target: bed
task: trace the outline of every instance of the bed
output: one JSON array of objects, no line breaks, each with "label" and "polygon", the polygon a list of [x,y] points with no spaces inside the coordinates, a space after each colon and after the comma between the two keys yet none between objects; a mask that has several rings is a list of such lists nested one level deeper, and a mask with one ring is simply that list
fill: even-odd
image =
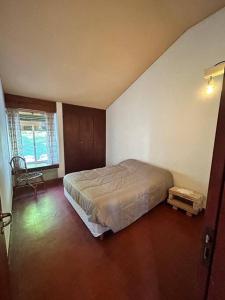
[{"label": "bed", "polygon": [[117,232],[131,224],[154,207],[166,199],[169,188],[173,186],[173,179],[170,172],[161,168],[133,159],[129,159],[122,162],[117,165],[67,174],[63,179],[65,196],[91,232],[95,237],[102,236],[103,233],[109,230]]}]

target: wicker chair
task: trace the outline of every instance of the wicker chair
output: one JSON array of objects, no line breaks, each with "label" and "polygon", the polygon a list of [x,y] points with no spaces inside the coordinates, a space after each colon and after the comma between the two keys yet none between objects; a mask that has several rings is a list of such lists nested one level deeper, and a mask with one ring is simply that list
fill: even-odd
[{"label": "wicker chair", "polygon": [[15,180],[15,188],[18,188],[30,186],[34,190],[34,194],[36,198],[37,196],[37,186],[40,184],[44,184],[45,187],[45,182],[43,176],[43,172],[28,172],[27,166],[26,162],[24,158],[20,156],[15,156],[11,159],[10,163],[13,173]]}]

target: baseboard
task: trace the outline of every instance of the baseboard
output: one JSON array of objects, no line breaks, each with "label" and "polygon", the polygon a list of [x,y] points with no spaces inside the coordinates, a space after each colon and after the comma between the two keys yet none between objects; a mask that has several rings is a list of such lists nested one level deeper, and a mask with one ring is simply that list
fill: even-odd
[{"label": "baseboard", "polygon": [[62,184],[63,182],[63,177],[59,177],[61,178],[56,178],[48,180],[45,181],[47,185],[58,184]]}]

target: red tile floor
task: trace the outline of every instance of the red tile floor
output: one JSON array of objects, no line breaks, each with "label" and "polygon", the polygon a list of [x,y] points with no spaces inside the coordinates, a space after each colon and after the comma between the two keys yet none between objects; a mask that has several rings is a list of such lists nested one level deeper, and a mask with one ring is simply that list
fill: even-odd
[{"label": "red tile floor", "polygon": [[200,246],[203,216],[190,218],[180,211],[175,211],[169,206],[161,204],[129,227],[115,234],[109,233],[102,241],[93,237],[74,210],[64,197],[62,183],[49,184],[46,192],[39,192],[38,198],[34,199],[31,193],[21,195],[14,200],[12,234],[10,245],[10,265],[13,300],[62,300],[66,299],[87,300],[105,299],[110,300],[175,300],[198,299],[196,292],[197,279],[197,268],[200,258]]}]

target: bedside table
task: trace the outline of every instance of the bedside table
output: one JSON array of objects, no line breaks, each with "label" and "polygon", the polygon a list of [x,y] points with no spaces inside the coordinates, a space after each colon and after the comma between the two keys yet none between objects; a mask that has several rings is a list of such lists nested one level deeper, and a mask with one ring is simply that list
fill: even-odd
[{"label": "bedside table", "polygon": [[169,189],[169,196],[167,202],[173,206],[173,208],[177,210],[179,208],[186,211],[186,215],[190,216],[194,215],[198,215],[198,214],[203,208],[203,194],[187,189],[178,187],[173,187]]}]

